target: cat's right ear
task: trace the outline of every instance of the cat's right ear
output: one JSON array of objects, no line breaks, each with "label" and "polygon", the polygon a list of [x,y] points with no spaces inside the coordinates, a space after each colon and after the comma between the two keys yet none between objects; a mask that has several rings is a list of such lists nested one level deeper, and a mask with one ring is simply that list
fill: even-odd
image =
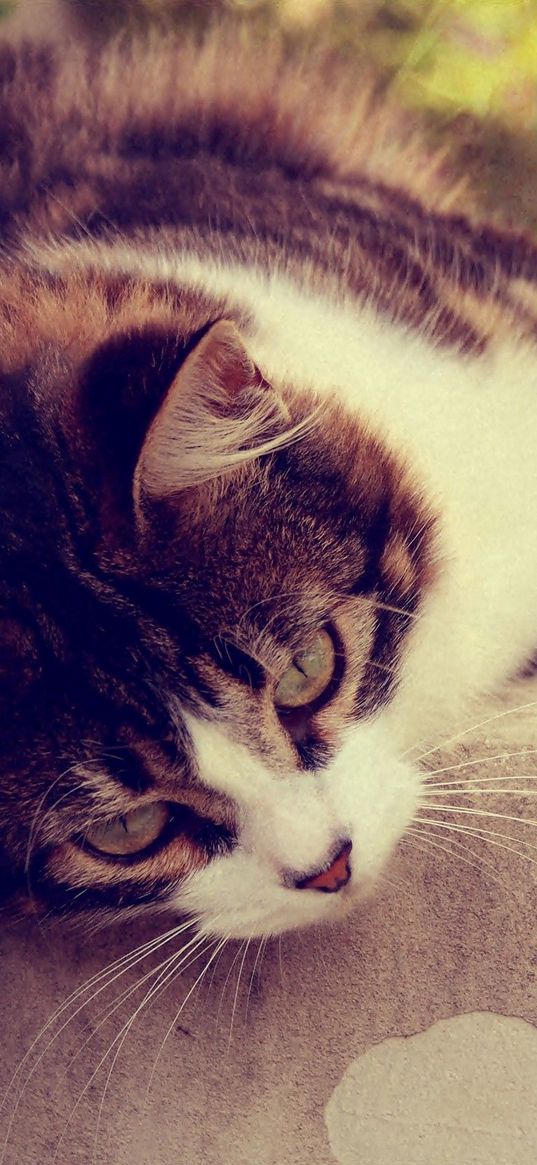
[{"label": "cat's right ear", "polygon": [[247,345],[233,322],[222,319],[210,327],[182,363],[148,429],[135,470],[133,482],[134,503],[139,524],[143,524],[147,510],[155,500],[161,501],[214,480],[235,473],[244,465],[294,440],[304,428],[304,423],[293,426],[283,400],[267,382],[249,354]]},{"label": "cat's right ear", "polygon": [[293,425],[281,395],[267,382],[248,351],[248,344],[232,321],[224,319],[211,324],[186,342],[168,329],[143,328],[116,336],[102,345],[86,366],[79,398],[83,412],[82,430],[89,438],[86,455],[96,497],[100,498],[105,528],[116,523],[134,509],[138,528],[148,525],[152,507],[219,478],[228,480],[249,462],[298,438],[311,424],[311,416]]}]

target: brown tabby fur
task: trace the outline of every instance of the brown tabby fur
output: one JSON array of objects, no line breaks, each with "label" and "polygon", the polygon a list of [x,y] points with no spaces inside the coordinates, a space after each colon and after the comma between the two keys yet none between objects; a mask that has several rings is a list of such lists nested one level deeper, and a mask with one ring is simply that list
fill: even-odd
[{"label": "brown tabby fur", "polygon": [[[537,257],[530,243],[492,227],[475,230],[459,209],[461,197],[442,176],[442,158],[428,158],[416,136],[402,133],[394,113],[355,93],[354,80],[333,76],[327,63],[287,64],[279,52],[228,43],[222,32],[198,46],[173,43],[121,44],[103,53],[71,47],[65,61],[52,49],[30,44],[0,48],[0,221],[3,243],[0,301],[0,483],[4,511],[0,527],[0,834],[7,889],[28,884],[37,902],[59,910],[140,906],[169,896],[186,872],[234,844],[237,807],[199,784],[181,708],[214,717],[283,771],[298,749],[303,768],[323,765],[348,718],[363,716],[387,697],[407,629],[434,571],[431,534],[435,522],[396,459],[331,406],[330,441],[318,433],[172,503],[154,504],[149,528],[141,536],[132,511],[131,480],[146,432],[192,346],[211,322],[230,316],[228,304],[168,284],[106,274],[98,242],[117,236],[130,247],[164,237],[199,255],[261,261],[275,270],[290,261],[307,272],[312,287],[333,283],[458,351],[479,353],[502,328],[535,334]],[[262,676],[277,675],[328,614],[335,621],[346,659],[336,698],[293,743],[276,731],[274,710]],[[167,843],[133,864],[98,860],[78,842],[89,824],[150,800],[153,789],[181,807],[180,825]],[[69,267],[65,240],[85,241],[91,261],[85,275]],[[278,387],[291,422],[307,417],[313,401]]]}]

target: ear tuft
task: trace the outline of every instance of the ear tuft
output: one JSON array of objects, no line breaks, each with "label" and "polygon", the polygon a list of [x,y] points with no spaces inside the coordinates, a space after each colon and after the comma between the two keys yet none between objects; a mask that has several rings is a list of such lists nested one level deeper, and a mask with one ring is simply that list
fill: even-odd
[{"label": "ear tuft", "polygon": [[245,463],[284,445],[297,438],[304,429],[304,422],[290,428],[287,410],[277,394],[265,381],[249,354],[234,322],[222,320],[211,327],[184,361],[146,435],[134,476],[134,500],[139,518],[145,501],[165,498],[187,488],[195,487],[235,470]]}]

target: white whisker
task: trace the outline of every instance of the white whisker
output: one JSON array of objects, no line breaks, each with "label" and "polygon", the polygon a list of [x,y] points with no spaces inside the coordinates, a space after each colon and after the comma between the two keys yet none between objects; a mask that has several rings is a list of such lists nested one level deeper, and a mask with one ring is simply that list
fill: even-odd
[{"label": "white whisker", "polygon": [[360,595],[360,601],[365,603],[365,605],[370,606],[376,609],[400,615],[413,621],[419,620],[420,616],[413,612],[408,611],[401,607],[372,598],[366,595]]},{"label": "white whisker", "polygon": [[243,943],[244,951],[243,956],[239,967],[235,991],[233,1000],[228,1041],[228,1051],[231,1044],[233,1027],[237,1004],[241,977],[250,943],[252,939],[248,939]]},{"label": "white whisker", "polygon": [[220,996],[216,1019],[216,1027],[218,1028],[223,1003],[228,983],[234,968],[243,948],[243,942],[237,948],[231,964],[228,969],[222,990]]},{"label": "white whisker", "polygon": [[211,991],[213,987],[215,978],[224,948],[223,947],[213,965],[213,968],[211,976],[208,982],[208,991]]},{"label": "white whisker", "polygon": [[[450,845],[445,844],[435,835],[431,836],[430,832],[410,828],[400,841],[408,841],[407,834],[414,838],[418,837],[425,843],[429,851],[433,848],[443,852],[452,859],[454,858],[464,864],[468,865],[473,869],[489,869],[493,871],[492,879],[505,890],[506,886],[498,877],[496,869],[493,864],[482,859],[472,850],[468,850],[463,844],[458,842],[453,838],[449,839]],[[413,847],[427,853],[425,846],[421,846],[414,843]],[[469,852],[475,860],[471,860],[468,854]]]},{"label": "white whisker", "polygon": [[458,805],[454,806],[447,804],[432,804],[428,802],[421,806],[428,811],[447,812],[451,814],[460,814],[474,816],[478,816],[514,822],[520,825],[537,827],[537,821],[535,820],[513,815],[503,814],[498,812]]},{"label": "white whisker", "polygon": [[196,942],[197,936],[193,936],[191,940],[181,948],[179,952],[175,951],[159,964],[148,971],[120,993],[116,998],[98,1013],[96,1026],[92,1028],[90,1035],[82,1044],[71,1058],[63,1075],[56,1084],[53,1095],[62,1085],[66,1075],[91,1041],[112,1015],[116,1013],[125,1001],[138,991],[147,981],[155,976],[159,976]]},{"label": "white whisker", "polygon": [[[459,741],[469,734],[482,728],[498,720],[522,711],[537,707],[537,699],[517,706],[513,708],[504,709],[496,714],[490,716],[443,740],[436,745],[421,753],[418,757],[414,758],[415,764],[419,763],[428,756]],[[409,748],[408,752],[413,751]]]},{"label": "white whisker", "polygon": [[213,945],[217,944],[212,955],[188,992],[183,1001],[172,1022],[168,1028],[161,1043],[151,1071],[146,1091],[144,1103],[144,1108],[146,1106],[159,1060],[167,1041],[188,1001],[196,988],[202,981],[206,974],[209,968],[220,955],[226,944],[227,944],[231,936],[227,935],[220,938],[214,939]]},{"label": "white whisker", "polygon": [[524,756],[537,754],[537,749],[531,749],[525,748],[512,752],[504,752],[482,757],[469,759],[461,762],[437,769],[427,771],[427,783],[429,778],[445,773],[483,764],[488,764],[494,761],[511,759],[520,756]]},{"label": "white whisker", "polygon": [[256,970],[262,954],[268,940],[267,936],[264,936],[259,942],[252,970],[250,975],[245,1008],[245,1024],[247,1023],[249,1006],[254,983]]},{"label": "white whisker", "polygon": [[519,838],[496,831],[489,830],[479,826],[465,826],[428,819],[416,818],[417,824],[425,824],[449,831],[466,835],[506,850],[527,861],[531,864],[537,865],[537,861],[524,852],[505,845],[496,839],[501,838],[505,841],[512,841],[518,844],[522,844],[531,849],[537,849],[531,843],[524,841]]},{"label": "white whisker", "polygon": [[103,984],[79,1005],[55,1033],[33,1063],[21,1086],[15,1100],[0,1156],[0,1165],[4,1159],[14,1121],[22,1098],[41,1061],[65,1029],[72,1021],[92,1000],[144,957],[171,940],[192,923],[184,923],[153,939],[114,961],[72,992],[47,1020],[34,1039],[9,1081],[0,1106],[0,1112],[5,1104],[10,1093],[29,1061],[33,1052],[48,1031],[74,1003],[99,983]]},{"label": "white whisker", "polygon": [[283,966],[282,945],[283,937],[281,933],[278,937],[278,956],[280,976],[280,980],[282,988],[286,988],[284,972]]},{"label": "white whisker", "polygon": [[[96,1158],[99,1132],[106,1098],[113,1071],[124,1044],[139,1014],[166,986],[176,975],[180,968],[186,969],[211,947],[211,940],[207,943],[207,936],[196,934],[180,951],[176,953],[157,969],[157,977],[132,1015],[114,1039],[81,1093],[70,1115],[56,1149],[55,1160],[60,1143],[85,1092],[117,1043],[117,1047],[110,1064],[99,1106],[94,1141],[93,1162]],[[206,942],[204,949],[200,950]]]},{"label": "white whisker", "polygon": [[[429,784],[427,781],[422,787],[422,795],[429,796],[433,792],[445,790],[449,794],[456,792],[464,793],[473,789],[478,789],[482,786],[490,787],[491,792],[500,792],[515,793],[517,790],[510,786],[500,790],[499,785],[505,781],[537,781],[537,774],[515,773],[487,777],[481,775],[472,777],[448,780]],[[479,783],[474,785],[474,781]]]},{"label": "white whisker", "polygon": [[[88,1089],[111,1052],[118,1042],[127,1034],[143,1006],[152,998],[152,993],[155,989],[154,984],[153,987],[146,995],[131,1017],[121,1029],[110,1045],[87,1081],[70,1113],[61,1135],[57,1143],[52,1162],[56,1162],[58,1158],[58,1152],[74,1116],[82,1100]],[[184,948],[179,954],[176,953],[167,960],[168,965],[183,954]],[[153,971],[160,971],[162,964]],[[187,958],[193,953],[189,950]]]},{"label": "white whisker", "polygon": [[55,787],[65,776],[79,768],[93,763],[97,763],[95,759],[88,758],[88,760],[75,762],[62,771],[51,783],[47,788],[39,801],[33,816],[30,828],[25,858],[24,869],[26,875],[28,875],[30,864],[32,851],[38,824],[39,816],[50,794]]},{"label": "white whisker", "polygon": [[533,797],[537,796],[537,790],[534,788],[530,789],[515,787],[491,787],[483,788],[469,784],[465,788],[455,785],[446,784],[434,787],[429,791],[424,791],[422,795],[426,802],[432,801],[438,797],[445,796],[470,796],[478,795],[501,796],[507,795],[516,796]]}]

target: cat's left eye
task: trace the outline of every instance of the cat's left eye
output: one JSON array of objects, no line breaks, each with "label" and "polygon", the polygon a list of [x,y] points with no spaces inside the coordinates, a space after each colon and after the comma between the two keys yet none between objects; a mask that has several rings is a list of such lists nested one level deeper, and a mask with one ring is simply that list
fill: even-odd
[{"label": "cat's left eye", "polygon": [[336,654],[333,640],[330,634],[324,629],[317,632],[313,639],[295,657],[290,667],[283,673],[275,690],[274,701],[277,708],[284,711],[302,708],[313,703],[322,696],[330,684],[334,675],[336,660]]},{"label": "cat's left eye", "polygon": [[170,821],[171,814],[166,802],[153,802],[132,810],[116,818],[96,824],[85,833],[84,840],[92,849],[104,855],[122,857],[140,853],[157,841]]}]

